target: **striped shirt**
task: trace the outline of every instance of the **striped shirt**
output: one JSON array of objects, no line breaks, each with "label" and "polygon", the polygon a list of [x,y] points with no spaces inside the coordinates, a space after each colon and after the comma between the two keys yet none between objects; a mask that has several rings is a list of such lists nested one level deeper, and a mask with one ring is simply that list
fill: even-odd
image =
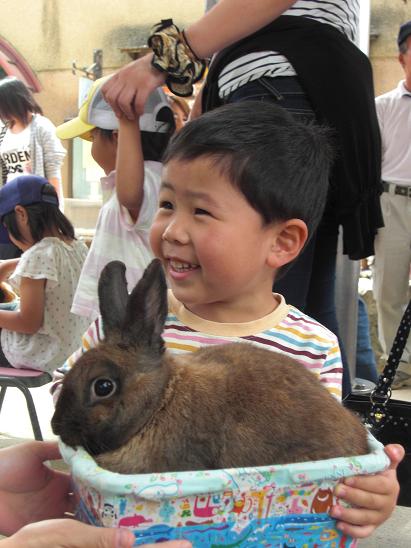
[{"label": "striped shirt", "polygon": [[[202,319],[189,311],[169,292],[169,311],[163,333],[167,348],[175,354],[193,352],[204,346],[224,344],[236,342],[246,342],[273,351],[287,355],[297,360],[318,377],[320,381],[337,399],[341,400],[342,366],[340,352],[336,336],[323,326],[297,309],[287,304],[282,296],[276,295],[279,304],[273,312],[262,318],[251,322],[233,324],[227,323],[218,323]],[[60,369],[63,373],[68,371],[85,351],[96,346],[104,337],[101,320],[97,319],[83,336],[82,347],[71,356]]]},{"label": "striped shirt", "polygon": [[[286,57],[276,52],[270,51],[261,51],[246,55],[228,64],[222,71],[219,77],[219,94],[220,98],[226,97],[239,87],[250,81],[266,76],[270,77],[285,76],[295,76],[296,72]],[[359,11],[359,0],[297,0],[294,5],[284,12],[284,15],[307,17],[321,23],[326,23],[336,28],[350,40],[354,42],[357,38]],[[208,7],[212,4],[218,2],[209,2]]]}]

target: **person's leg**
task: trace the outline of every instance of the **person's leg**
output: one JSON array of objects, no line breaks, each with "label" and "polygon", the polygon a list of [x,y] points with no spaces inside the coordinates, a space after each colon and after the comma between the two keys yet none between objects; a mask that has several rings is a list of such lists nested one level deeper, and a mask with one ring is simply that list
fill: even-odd
[{"label": "person's leg", "polygon": [[359,268],[359,261],[351,260],[343,253],[343,238],[341,232],[338,237],[336,260],[335,293],[335,302],[336,314],[340,338],[345,352],[350,374],[350,378],[353,382],[356,376],[357,325],[358,311],[358,285],[360,269]]},{"label": "person's leg", "polygon": [[348,362],[343,342],[340,335],[336,311],[336,302],[335,298],[336,284],[336,263],[339,227],[337,223],[333,220],[330,214],[324,216],[316,232],[315,246],[311,273],[307,296],[306,306],[304,311],[309,315],[325,326],[337,336],[340,348],[343,367],[343,398],[351,392],[351,382]]},{"label": "person's leg", "polygon": [[[411,258],[411,199],[407,197],[384,192],[381,196],[381,204],[383,212],[385,227],[379,230],[375,242],[375,258],[373,276],[373,291],[377,306],[379,339],[385,359],[388,355],[401,319],[409,300],[409,282]],[[410,340],[402,357],[404,362],[410,362]]]},{"label": "person's leg", "polygon": [[363,298],[359,294],[358,299],[358,313],[357,336],[356,370],[356,375],[360,378],[372,381],[372,382],[377,383],[378,379],[378,375],[375,356],[372,349],[369,326],[369,320],[367,307]]}]

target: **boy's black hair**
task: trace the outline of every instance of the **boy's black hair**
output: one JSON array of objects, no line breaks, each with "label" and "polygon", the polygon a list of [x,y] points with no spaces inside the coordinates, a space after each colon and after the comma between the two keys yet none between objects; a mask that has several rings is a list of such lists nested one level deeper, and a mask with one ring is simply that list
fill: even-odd
[{"label": "boy's black hair", "polygon": [[322,216],[327,197],[329,177],[333,156],[332,148],[329,139],[330,131],[313,123],[305,123],[298,121],[284,109],[270,102],[244,101],[223,106],[187,123],[171,140],[162,159],[164,163],[174,160],[189,161],[203,157],[211,160],[214,166],[240,190],[248,202],[262,217],[264,224],[298,218],[306,222],[311,237]]},{"label": "boy's black hair", "polygon": [[[156,117],[157,121],[163,122],[169,126],[169,130],[166,132],[155,132],[141,131],[141,142],[143,157],[145,161],[156,161],[161,162],[165,150],[175,129],[175,122],[172,110],[169,108],[162,108],[158,113]],[[114,130],[108,130],[96,127],[97,129],[104,138],[112,140]]]},{"label": "boy's black hair", "polygon": [[44,114],[43,113],[41,108],[34,98],[31,92],[26,86],[26,85],[15,77],[6,77],[0,80],[0,117],[5,123],[11,117],[15,117],[25,125],[29,124],[29,115],[32,113]]},{"label": "boy's black hair", "polygon": [[[57,205],[44,202],[40,202],[24,206],[28,215],[28,221],[31,234],[34,241],[37,242],[44,238],[46,233],[53,229],[63,236],[70,239],[75,239],[75,234],[74,227],[64,214],[60,210]],[[24,241],[17,224],[15,211],[12,211],[4,216],[3,223],[6,228],[12,237],[19,241]],[[56,189],[50,184],[45,184],[42,190],[42,194],[57,197]]]}]

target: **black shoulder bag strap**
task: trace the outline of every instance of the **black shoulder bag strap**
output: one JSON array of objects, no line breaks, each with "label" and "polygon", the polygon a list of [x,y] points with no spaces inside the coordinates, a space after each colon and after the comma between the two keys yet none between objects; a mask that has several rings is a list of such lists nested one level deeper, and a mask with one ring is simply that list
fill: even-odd
[{"label": "black shoulder bag strap", "polygon": [[410,332],[411,322],[411,301],[410,301],[403,316],[392,346],[392,348],[386,365],[379,378],[377,385],[371,395],[371,410],[368,416],[368,422],[372,427],[373,430],[377,431],[384,427],[388,417],[387,409],[387,405],[391,397],[391,386],[393,381]]}]

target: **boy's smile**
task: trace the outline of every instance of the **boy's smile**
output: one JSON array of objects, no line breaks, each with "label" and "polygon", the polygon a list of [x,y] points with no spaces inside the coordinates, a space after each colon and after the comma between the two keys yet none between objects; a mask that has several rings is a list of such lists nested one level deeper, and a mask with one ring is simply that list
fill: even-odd
[{"label": "boy's smile", "polygon": [[273,311],[277,304],[272,295],[272,287],[274,271],[267,261],[273,249],[281,224],[264,226],[260,214],[250,206],[240,191],[232,185],[227,177],[211,158],[201,157],[190,161],[171,160],[165,165],[159,199],[159,209],[151,230],[151,244],[155,254],[162,260],[172,289],[176,297],[191,311],[205,319],[227,322],[243,322],[263,316]]},{"label": "boy's smile", "polygon": [[199,265],[196,265],[182,262],[178,260],[174,260],[170,258],[168,259],[168,263],[169,275],[177,280],[183,279],[189,275],[189,273],[199,268]]}]

